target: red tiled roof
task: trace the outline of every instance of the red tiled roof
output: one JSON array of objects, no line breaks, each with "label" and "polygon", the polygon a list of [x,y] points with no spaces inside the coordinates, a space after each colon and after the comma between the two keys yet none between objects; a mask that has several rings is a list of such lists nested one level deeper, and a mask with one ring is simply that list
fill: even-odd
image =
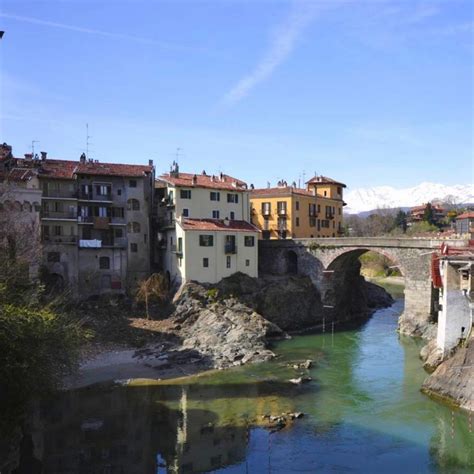
[{"label": "red tiled roof", "polygon": [[24,182],[28,181],[37,174],[31,169],[25,168],[14,168],[9,171],[7,171],[0,175],[0,180],[13,181],[20,182]]},{"label": "red tiled roof", "polygon": [[142,177],[147,173],[151,173],[153,169],[153,166],[143,165],[136,165],[113,163],[106,163],[98,162],[90,163],[88,162],[84,164],[79,163],[75,172],[77,174],[100,175],[120,176],[131,177]]},{"label": "red tiled roof", "polygon": [[289,186],[283,186],[285,187],[264,188],[260,188],[251,190],[251,197],[268,196],[281,196],[293,194],[297,194],[306,196],[315,197],[314,193],[305,189],[301,188],[296,188]]},{"label": "red tiled roof", "polygon": [[456,217],[456,219],[474,219],[474,211],[468,211],[470,212],[466,212]]},{"label": "red tiled roof", "polygon": [[47,160],[41,161],[40,176],[55,179],[73,179],[74,174],[109,176],[142,177],[147,173],[152,173],[153,166],[135,165],[112,163],[92,162],[81,163],[78,161],[73,161],[50,159]]},{"label": "red tiled roof", "polygon": [[160,179],[174,186],[194,188],[198,187],[205,188],[226,190],[230,190],[238,192],[247,190],[247,185],[245,182],[224,174],[218,176],[201,174],[183,173],[179,172],[178,176],[173,176],[168,173],[160,176]]},{"label": "red tiled roof", "polygon": [[183,218],[181,222],[181,227],[185,230],[208,231],[223,231],[246,232],[260,232],[258,228],[246,221],[240,220],[228,220],[226,224],[223,219],[201,219]]},{"label": "red tiled roof", "polygon": [[345,188],[346,186],[345,184],[332,179],[321,175],[322,176],[315,176],[305,183],[308,184],[330,184],[337,185],[341,186]]},{"label": "red tiled roof", "polygon": [[[423,204],[423,205],[412,207],[410,210],[411,213],[416,212],[424,212],[427,206],[427,204]],[[438,212],[444,212],[444,209],[438,205],[434,204],[432,204],[432,210]]]}]

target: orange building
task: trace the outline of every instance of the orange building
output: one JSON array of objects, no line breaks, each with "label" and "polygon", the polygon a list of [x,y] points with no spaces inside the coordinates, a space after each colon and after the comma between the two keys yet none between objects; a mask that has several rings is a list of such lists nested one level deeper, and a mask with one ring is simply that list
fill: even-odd
[{"label": "orange building", "polygon": [[262,238],[269,239],[334,237],[343,235],[343,214],[342,209],[345,204],[343,200],[343,192],[344,184],[323,176],[316,176],[306,183],[306,189],[294,186],[288,186],[286,182],[280,182],[277,187],[270,188],[253,189],[250,196],[251,206],[251,215],[252,223],[262,231]]}]

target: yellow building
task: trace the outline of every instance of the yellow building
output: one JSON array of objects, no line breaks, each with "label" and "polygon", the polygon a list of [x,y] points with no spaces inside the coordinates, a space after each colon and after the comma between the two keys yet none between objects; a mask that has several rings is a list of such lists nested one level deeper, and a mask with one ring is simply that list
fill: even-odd
[{"label": "yellow building", "polygon": [[289,186],[284,182],[280,182],[278,187],[270,188],[253,189],[250,196],[251,206],[251,215],[252,223],[262,231],[262,239],[269,239],[334,237],[343,236],[343,214],[342,209],[345,204],[343,200],[343,192],[344,184],[323,176],[316,176],[306,183],[306,189]]}]

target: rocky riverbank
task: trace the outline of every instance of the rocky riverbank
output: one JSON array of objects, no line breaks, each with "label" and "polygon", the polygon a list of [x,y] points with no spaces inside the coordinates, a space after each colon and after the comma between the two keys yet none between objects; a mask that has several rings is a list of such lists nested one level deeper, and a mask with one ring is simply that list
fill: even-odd
[{"label": "rocky riverbank", "polygon": [[441,363],[437,357],[435,350],[428,351],[425,367],[428,362],[428,369],[434,370],[430,376],[426,379],[422,386],[422,391],[428,395],[442,400],[468,410],[474,411],[474,335],[464,347],[459,347],[451,357]]},{"label": "rocky riverbank", "polygon": [[[221,369],[249,363],[266,361],[274,357],[271,347],[272,340],[288,337],[288,333],[298,332],[321,325],[324,315],[320,294],[309,278],[297,276],[260,278],[254,279],[242,274],[236,274],[215,285],[188,283],[180,289],[169,306],[173,309],[167,317],[156,320],[148,320],[140,318],[119,318],[112,316],[108,322],[106,312],[97,307],[100,314],[93,319],[103,318],[94,324],[100,331],[99,341],[87,348],[78,374],[65,380],[66,389],[108,380],[125,380],[134,378],[163,379],[195,374],[209,369]],[[391,306],[393,300],[384,289],[374,284],[360,280],[363,299],[358,308],[364,309],[366,315],[381,307]],[[106,341],[109,330],[113,335],[113,341]],[[108,326],[115,329],[117,325],[121,326],[120,331],[112,331]]]}]

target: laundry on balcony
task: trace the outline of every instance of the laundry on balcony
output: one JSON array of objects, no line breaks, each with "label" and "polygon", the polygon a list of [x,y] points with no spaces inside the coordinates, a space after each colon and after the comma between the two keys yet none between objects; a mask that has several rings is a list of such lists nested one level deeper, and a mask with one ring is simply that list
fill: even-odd
[{"label": "laundry on balcony", "polygon": [[79,241],[79,247],[84,248],[101,248],[102,246],[102,240],[92,239],[86,240],[82,239],[80,240]]}]

